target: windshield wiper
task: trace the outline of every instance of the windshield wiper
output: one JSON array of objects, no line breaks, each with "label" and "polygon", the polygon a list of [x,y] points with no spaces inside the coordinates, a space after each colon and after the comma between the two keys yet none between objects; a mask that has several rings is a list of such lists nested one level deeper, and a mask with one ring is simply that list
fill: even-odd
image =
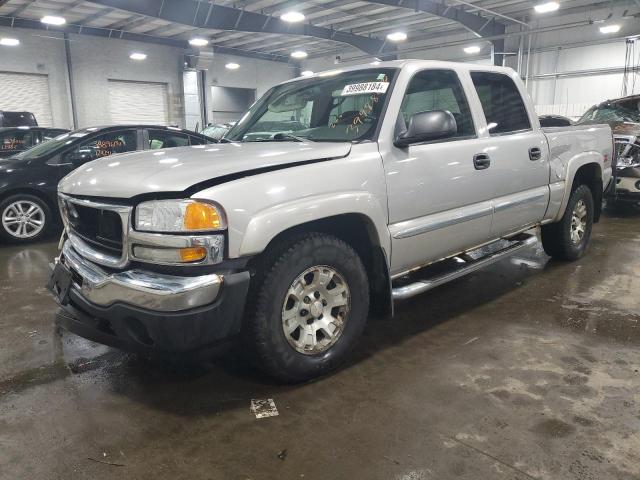
[{"label": "windshield wiper", "polygon": [[284,140],[294,140],[299,142],[312,141],[311,138],[298,136],[291,133],[287,133],[283,132],[281,133],[277,133],[273,135],[272,139],[277,141]]}]

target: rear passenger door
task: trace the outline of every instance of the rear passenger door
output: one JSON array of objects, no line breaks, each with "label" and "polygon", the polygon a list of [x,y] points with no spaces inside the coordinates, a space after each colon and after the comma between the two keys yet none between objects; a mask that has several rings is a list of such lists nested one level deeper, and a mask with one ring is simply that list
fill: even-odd
[{"label": "rear passenger door", "polygon": [[89,161],[119,153],[131,152],[138,149],[137,129],[123,129],[125,130],[111,131],[98,135],[82,141],[70,150],[62,154],[61,164],[72,164],[77,167]]},{"label": "rear passenger door", "polygon": [[481,71],[470,71],[471,78],[486,120],[486,126],[484,134],[486,145],[484,150],[489,157],[494,187],[494,213],[492,227],[492,236],[497,237],[525,228],[542,220],[548,204],[549,194],[549,154],[546,138],[538,126],[535,117],[528,111],[522,96],[527,93],[520,90],[512,78],[506,73]]}]

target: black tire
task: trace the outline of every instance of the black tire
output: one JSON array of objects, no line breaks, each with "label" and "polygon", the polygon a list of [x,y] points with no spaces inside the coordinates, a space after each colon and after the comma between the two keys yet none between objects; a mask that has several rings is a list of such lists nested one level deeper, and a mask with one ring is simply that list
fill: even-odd
[{"label": "black tire", "polygon": [[[287,383],[302,382],[324,374],[334,369],[343,362],[363,330],[366,323],[369,306],[369,284],[365,268],[358,254],[344,241],[330,235],[311,233],[276,246],[263,264],[263,270],[257,273],[252,280],[245,322],[245,338],[260,368],[270,376]],[[337,335],[335,342],[324,351],[301,353],[290,342],[296,332],[287,337],[283,324],[283,313],[286,301],[291,302],[289,289],[301,274],[315,266],[329,267],[338,274],[332,278],[344,281],[348,288],[350,301],[341,333]],[[321,331],[319,335],[322,342],[324,335]],[[336,288],[331,286],[330,281],[326,288]],[[324,341],[331,342],[331,338],[327,337]],[[304,306],[301,301],[294,304]],[[316,334],[311,338],[318,340]]]},{"label": "black tire", "polygon": [[[544,225],[542,228],[542,242],[545,252],[556,260],[573,261],[578,259],[583,256],[588,247],[592,231],[594,214],[594,202],[592,193],[588,186],[584,185],[579,185],[573,191],[568,202],[565,212],[561,220],[556,223]],[[572,226],[572,221],[574,210],[581,200],[586,208],[586,212],[584,233],[579,241],[575,242],[571,240]]]},{"label": "black tire", "polygon": [[[19,244],[23,244],[33,242],[42,239],[48,233],[53,222],[53,216],[50,208],[43,200],[33,195],[19,193],[9,196],[0,202],[0,239],[10,243]],[[5,218],[12,215],[16,212],[7,210],[17,202],[24,202],[25,205],[30,204],[37,205],[41,212],[40,216],[31,218],[33,220],[42,221],[42,227],[35,234],[22,237],[17,235],[9,229],[12,227],[5,225]]]}]

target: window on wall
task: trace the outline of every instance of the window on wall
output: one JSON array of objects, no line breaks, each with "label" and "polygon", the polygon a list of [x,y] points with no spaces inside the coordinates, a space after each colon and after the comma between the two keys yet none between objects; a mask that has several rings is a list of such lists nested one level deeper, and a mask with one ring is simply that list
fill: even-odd
[{"label": "window on wall", "polygon": [[438,110],[450,111],[456,120],[457,133],[454,137],[465,137],[474,135],[475,131],[469,107],[462,87],[456,73],[449,70],[426,70],[416,74],[410,82],[401,107],[402,119],[407,125],[411,116],[416,113]]},{"label": "window on wall", "polygon": [[485,72],[472,72],[471,76],[483,108],[489,132],[491,135],[508,133],[530,129],[531,125],[523,99],[514,82],[510,77],[504,74]]},{"label": "window on wall", "polygon": [[63,155],[63,163],[68,163],[81,164],[95,159],[104,157],[119,153],[123,153],[133,151],[137,149],[137,131],[132,129],[122,131],[106,133],[92,138],[81,143],[71,150]]}]

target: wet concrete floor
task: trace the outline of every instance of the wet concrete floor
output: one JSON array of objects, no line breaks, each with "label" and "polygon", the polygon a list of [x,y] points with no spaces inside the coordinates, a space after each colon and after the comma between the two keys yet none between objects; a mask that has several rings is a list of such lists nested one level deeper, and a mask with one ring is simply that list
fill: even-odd
[{"label": "wet concrete floor", "polygon": [[[275,385],[234,354],[201,368],[178,368],[165,366],[90,342],[55,328],[53,321],[56,305],[43,287],[56,246],[54,241],[22,248],[0,246],[0,479],[306,479],[477,479],[640,479],[640,213],[608,214],[596,228],[589,255],[572,265],[552,262],[537,248],[399,305],[395,319],[372,319],[351,363],[332,375],[310,384],[295,386]],[[273,398],[280,415],[257,420],[250,410],[251,399]]]}]

